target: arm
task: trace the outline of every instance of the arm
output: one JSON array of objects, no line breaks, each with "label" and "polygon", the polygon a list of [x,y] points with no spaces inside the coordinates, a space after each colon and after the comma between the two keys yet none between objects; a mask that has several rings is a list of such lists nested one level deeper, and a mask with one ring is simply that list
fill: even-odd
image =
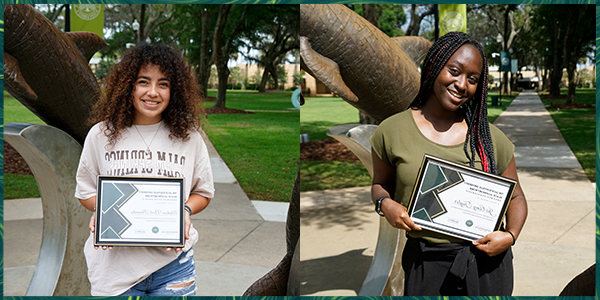
[{"label": "arm", "polygon": [[[96,196],[93,196],[87,199],[78,199],[83,206],[87,209],[93,212],[95,212],[96,200]],[[93,234],[95,230],[95,213],[93,213],[90,219],[90,221],[88,227]],[[107,250],[112,250],[113,246],[102,246],[103,251],[104,250],[109,249]],[[93,247],[97,250],[99,249],[99,246],[97,246]]]},{"label": "arm", "polygon": [[96,201],[96,196],[93,196],[87,199],[78,199],[83,206],[88,210],[93,212],[95,211]]},{"label": "arm", "polygon": [[[511,199],[506,215],[506,230],[512,232],[516,240],[519,236],[526,219],[528,212],[526,200],[523,192],[519,184],[514,157],[514,155],[506,169],[501,175],[505,177],[517,180],[517,184]],[[507,250],[513,243],[513,239],[509,232],[495,231],[478,240],[474,241],[473,243],[479,250],[483,251],[490,256],[495,256]]]},{"label": "arm", "polygon": [[371,190],[372,200],[374,204],[381,197],[385,196],[390,197],[381,201],[381,209],[386,219],[391,226],[408,231],[415,230],[422,230],[419,226],[415,225],[413,221],[408,216],[406,207],[391,199],[390,195],[394,194],[396,181],[396,173],[394,169],[384,163],[373,149],[371,149],[373,165],[373,181]]}]

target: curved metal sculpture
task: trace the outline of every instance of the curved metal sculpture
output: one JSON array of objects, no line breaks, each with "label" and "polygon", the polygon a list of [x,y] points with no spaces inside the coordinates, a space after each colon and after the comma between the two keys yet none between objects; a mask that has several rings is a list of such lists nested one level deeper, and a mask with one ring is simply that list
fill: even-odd
[{"label": "curved metal sculpture", "polygon": [[21,154],[33,173],[39,188],[42,200],[43,210],[43,236],[38,259],[34,274],[27,291],[26,296],[47,296],[51,295],[70,296],[89,295],[90,285],[87,276],[86,263],[82,251],[86,239],[89,235],[89,213],[74,196],[76,181],[76,172],[82,149],[81,145],[69,135],[62,131],[50,126],[12,123],[5,125],[5,139]]},{"label": "curved metal sculpture", "polygon": [[301,46],[300,51],[302,68],[329,87],[334,92],[352,105],[379,122],[388,117],[405,109],[415,97],[419,89],[420,77],[418,66],[431,45],[429,41],[420,37],[405,37],[391,38],[376,27],[343,5],[314,5],[301,5],[300,25]]},{"label": "curved metal sculpture", "polygon": [[101,90],[88,64],[89,60],[95,52],[105,47],[106,43],[97,35],[87,32],[78,32],[64,33],[44,16],[29,5],[4,5],[4,67],[5,89],[47,124],[59,128],[75,138],[82,145],[89,128],[86,123],[92,107],[101,96]]},{"label": "curved metal sculpture", "polygon": [[26,294],[28,296],[78,296],[89,295],[90,287],[85,259],[81,250],[88,235],[89,214],[74,196],[76,181],[75,177],[83,142],[89,129],[86,122],[93,105],[101,96],[100,88],[87,62],[96,51],[106,46],[105,42],[93,33],[81,32],[64,33],[30,5],[4,5],[5,28],[4,33],[4,81],[6,90],[41,119],[50,125],[10,124],[5,125],[5,138],[23,157],[32,170],[41,194],[43,210],[43,234],[41,247],[35,271]]},{"label": "curved metal sculpture", "polygon": [[[394,296],[403,294],[403,286],[404,272],[401,266],[401,258],[406,239],[405,235],[401,234],[401,231],[391,226],[385,218],[380,218],[378,238],[371,265],[361,288],[357,296],[390,295]],[[371,153],[371,145],[369,139],[375,131],[378,125],[341,124],[333,127],[328,130],[327,134],[339,141],[351,150],[361,161],[365,166],[371,176],[373,175],[373,167]]]},{"label": "curved metal sculpture", "polygon": [[[386,118],[407,108],[418,92],[420,81],[418,66],[431,46],[431,42],[421,37],[405,37],[391,38],[367,21],[343,5],[301,5],[301,48],[302,68],[329,87],[334,92],[356,108],[380,122]],[[359,294],[361,296],[402,295],[404,275],[401,265],[401,255],[406,239],[400,231],[390,226],[385,219],[381,219],[377,244],[372,263]],[[345,124],[332,127],[327,134],[338,140],[355,153],[372,176],[373,171],[369,138],[378,126],[371,125]]]}]

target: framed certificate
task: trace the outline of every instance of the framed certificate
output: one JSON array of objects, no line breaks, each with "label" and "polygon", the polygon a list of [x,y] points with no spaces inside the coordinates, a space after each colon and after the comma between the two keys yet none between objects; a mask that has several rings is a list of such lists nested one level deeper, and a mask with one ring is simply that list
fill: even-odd
[{"label": "framed certificate", "polygon": [[97,183],[95,242],[95,246],[146,246],[183,247],[185,242],[183,216],[184,199],[183,195],[184,185],[184,178],[123,177],[105,176],[98,176]]},{"label": "framed certificate", "polygon": [[415,186],[410,200],[408,212],[414,223],[423,228],[467,240],[476,240],[494,231],[499,230],[517,182],[511,179],[491,174],[432,156],[426,154],[423,159]]}]

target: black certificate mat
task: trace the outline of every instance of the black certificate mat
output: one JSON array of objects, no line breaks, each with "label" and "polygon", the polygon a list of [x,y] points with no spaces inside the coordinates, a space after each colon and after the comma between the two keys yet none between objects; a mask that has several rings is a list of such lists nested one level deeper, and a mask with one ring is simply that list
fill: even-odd
[{"label": "black certificate mat", "polygon": [[185,242],[183,225],[183,215],[184,199],[183,195],[184,183],[184,178],[119,177],[109,176],[99,176],[97,180],[96,217],[95,246],[146,246],[183,247]]},{"label": "black certificate mat", "polygon": [[494,231],[499,230],[517,182],[511,179],[481,171],[426,154],[423,159],[409,205],[408,213],[414,223],[423,228],[467,240],[476,240]]}]

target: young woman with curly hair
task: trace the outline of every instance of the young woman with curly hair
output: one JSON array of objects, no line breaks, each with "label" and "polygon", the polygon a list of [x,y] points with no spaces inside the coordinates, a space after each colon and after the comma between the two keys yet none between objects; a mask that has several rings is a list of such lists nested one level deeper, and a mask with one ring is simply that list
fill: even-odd
[{"label": "young woman with curly hair", "polygon": [[472,296],[511,296],[513,285],[512,247],[519,235],[527,215],[527,205],[521,186],[517,184],[506,214],[505,229],[487,234],[482,238],[472,242],[420,228],[408,216],[407,209],[421,163],[425,153],[491,173],[518,180],[514,158],[514,146],[500,130],[488,123],[486,105],[488,68],[485,54],[481,45],[464,33],[452,32],[443,36],[433,44],[422,65],[420,91],[408,109],[383,121],[371,138],[374,173],[372,189],[372,199],[378,212],[393,226],[406,231],[408,239],[402,254],[402,266],[405,272],[404,295],[435,296],[467,295]]},{"label": "young woman with curly hair", "polygon": [[[191,224],[190,216],[205,209],[214,195],[213,181],[207,148],[199,131],[200,96],[197,82],[181,54],[166,46],[143,44],[130,49],[112,69],[107,79],[105,97],[95,107],[91,122],[95,123],[86,138],[77,173],[77,185],[75,195],[85,208],[94,212],[97,192],[96,181],[97,175],[151,177],[185,177],[184,193],[186,197],[184,217],[184,234],[186,239],[185,248],[135,247],[95,247],[92,233],[84,245],[92,296],[187,296],[196,294],[196,277],[192,246],[198,241],[198,234]],[[89,227],[94,232],[94,217],[92,216]]]}]

